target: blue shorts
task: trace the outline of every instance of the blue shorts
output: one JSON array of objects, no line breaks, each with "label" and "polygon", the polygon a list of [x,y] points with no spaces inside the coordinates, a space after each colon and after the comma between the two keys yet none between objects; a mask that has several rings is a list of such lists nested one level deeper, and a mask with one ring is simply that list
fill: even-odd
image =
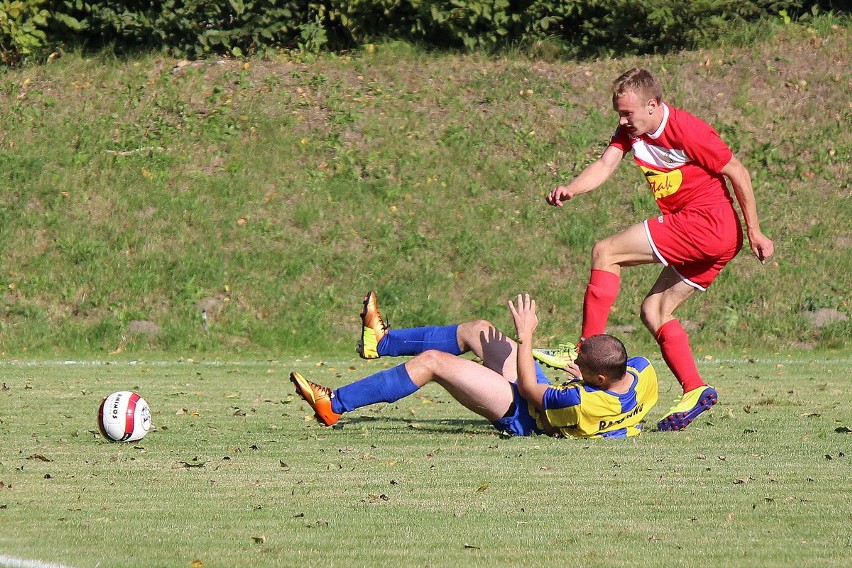
[{"label": "blue shorts", "polygon": [[[533,434],[542,434],[546,433],[537,427],[535,419],[530,415],[527,401],[521,396],[515,383],[511,383],[513,398],[512,406],[506,416],[492,423],[495,428],[502,433],[514,436],[529,436]],[[545,375],[540,365],[536,361],[535,365],[537,384],[550,384],[550,381]]]}]

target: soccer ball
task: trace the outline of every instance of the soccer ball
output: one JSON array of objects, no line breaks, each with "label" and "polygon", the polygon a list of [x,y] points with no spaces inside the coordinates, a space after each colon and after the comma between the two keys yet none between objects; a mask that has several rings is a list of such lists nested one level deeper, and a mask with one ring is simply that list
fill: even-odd
[{"label": "soccer ball", "polygon": [[113,441],[136,441],[142,439],[147,433],[151,425],[151,413],[147,403],[139,394],[129,391],[115,392],[104,398],[100,405],[98,416],[98,423],[101,433],[107,438]]}]

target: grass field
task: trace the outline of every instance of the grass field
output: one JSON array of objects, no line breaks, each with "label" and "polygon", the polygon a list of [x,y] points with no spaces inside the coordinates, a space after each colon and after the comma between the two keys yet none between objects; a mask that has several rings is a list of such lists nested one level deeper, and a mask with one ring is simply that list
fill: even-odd
[{"label": "grass field", "polygon": [[[311,419],[306,405],[293,397],[288,379],[290,370],[335,387],[396,362],[339,358],[227,362],[182,360],[121,362],[17,361],[4,363],[0,404],[0,565],[41,568],[55,562],[69,567],[394,566],[838,566],[849,563],[852,513],[849,360],[790,359],[778,353],[728,359],[722,353],[701,365],[720,392],[721,403],[682,433],[650,432],[628,441],[581,441],[544,438],[503,439],[485,422],[458,405],[436,384],[396,404],[371,407],[344,417],[339,428],[323,428]],[[152,407],[154,430],[139,443],[109,443],[96,434],[96,412],[102,396],[124,388],[138,391]],[[661,400],[649,416],[653,424],[677,395],[673,378],[662,369]]]},{"label": "grass field", "polygon": [[[852,510],[850,346],[852,335],[852,192],[852,63],[848,19],[827,15],[802,24],[776,24],[756,43],[720,41],[718,48],[656,56],[574,62],[514,51],[495,58],[475,53],[426,52],[394,42],[339,55],[285,53],[247,60],[180,61],[156,55],[118,59],[107,53],[60,53],[47,64],[0,72],[0,568],[213,567],[393,567],[850,566]],[[334,429],[320,427],[290,389],[289,371],[338,387],[392,363],[362,361],[353,355],[361,296],[374,288],[392,325],[402,327],[485,318],[507,327],[506,299],[524,290],[535,295],[542,312],[541,343],[576,339],[593,243],[658,212],[638,169],[625,164],[607,185],[557,211],[542,198],[600,154],[617,122],[607,95],[611,79],[636,65],[649,67],[664,80],[667,100],[711,122],[751,172],[763,231],[775,240],[776,254],[763,267],[745,250],[706,293],[679,310],[704,376],[720,391],[721,403],[682,433],[654,432],[626,442],[503,438],[434,385],[403,401],[353,412]],[[659,269],[651,266],[626,270],[609,325],[634,354],[647,354],[661,374],[661,400],[648,419],[653,425],[680,393],[651,336],[642,329],[637,310]],[[116,390],[137,390],[152,406],[154,430],[140,443],[108,443],[97,434],[96,415],[101,398]]]}]

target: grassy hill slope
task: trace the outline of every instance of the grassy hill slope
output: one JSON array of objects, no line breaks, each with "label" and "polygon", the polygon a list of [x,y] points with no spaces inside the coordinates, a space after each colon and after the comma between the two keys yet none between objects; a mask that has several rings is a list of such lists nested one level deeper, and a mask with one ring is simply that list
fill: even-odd
[{"label": "grassy hill slope", "polygon": [[[277,354],[354,348],[361,295],[374,288],[392,325],[405,326],[486,317],[507,328],[506,299],[523,290],[534,294],[543,310],[542,342],[576,338],[592,243],[658,212],[637,167],[625,163],[607,185],[557,210],[546,205],[543,196],[555,185],[570,178],[601,152],[617,122],[607,95],[610,81],[631,66],[647,66],[663,79],[667,100],[711,122],[752,173],[763,231],[776,241],[776,255],[763,267],[745,250],[706,293],[693,299],[680,311],[699,354],[705,349],[848,349],[852,262],[850,226],[851,68],[849,27],[827,24],[810,28],[790,24],[753,48],[729,47],[666,56],[580,62],[534,59],[518,54],[496,59],[479,55],[427,54],[402,44],[382,45],[354,54],[248,60],[177,61],[154,56],[129,61],[67,53],[46,65],[0,74],[0,251],[0,350],[6,356],[169,352],[174,353]],[[638,319],[638,307],[659,269],[644,267],[627,270],[610,325],[633,350],[653,345]]]}]

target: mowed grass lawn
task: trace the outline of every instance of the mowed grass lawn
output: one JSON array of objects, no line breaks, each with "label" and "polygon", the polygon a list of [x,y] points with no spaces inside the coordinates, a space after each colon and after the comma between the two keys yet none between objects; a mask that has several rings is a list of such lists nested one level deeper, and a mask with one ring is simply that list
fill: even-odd
[{"label": "mowed grass lawn", "polygon": [[[345,416],[339,428],[324,428],[311,419],[308,407],[293,396],[287,376],[292,369],[328,386],[338,386],[400,361],[389,359],[367,362],[353,358],[226,362],[177,360],[162,362],[8,362],[3,364],[0,397],[0,565],[39,567],[59,564],[72,567],[406,566],[849,566],[852,543],[852,506],[850,358],[842,354],[829,361],[801,353],[716,357],[701,366],[720,392],[721,403],[679,434],[651,431],[627,441],[558,440],[545,437],[503,439],[484,421],[459,406],[437,384],[395,404],[380,405]],[[139,443],[109,443],[97,435],[96,414],[102,396],[124,389],[139,391],[152,407],[154,430]],[[674,379],[661,368],[661,401],[650,414],[653,424],[678,396]]]}]

